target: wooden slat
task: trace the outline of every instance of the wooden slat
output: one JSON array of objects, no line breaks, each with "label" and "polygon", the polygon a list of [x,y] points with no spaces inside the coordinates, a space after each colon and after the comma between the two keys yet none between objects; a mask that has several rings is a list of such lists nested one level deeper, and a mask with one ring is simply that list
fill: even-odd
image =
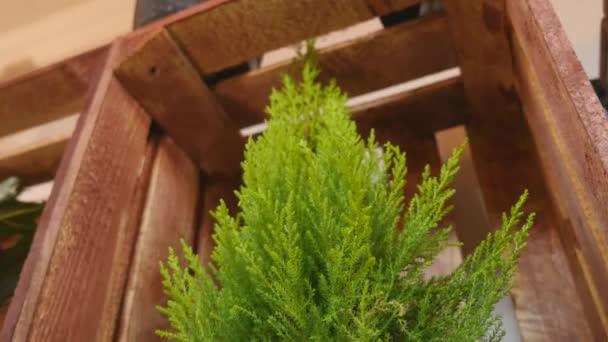
[{"label": "wooden slat", "polygon": [[0,130],[0,136],[6,135],[54,120],[81,111],[84,105],[84,99],[87,92],[89,83],[93,76],[93,71],[107,52],[107,48],[100,48],[69,59],[64,62],[41,69],[13,80],[10,80],[0,84]]},{"label": "wooden slat", "polygon": [[[319,51],[319,62],[322,73],[320,79],[325,82],[331,79],[336,79],[338,85],[351,96],[355,96],[411,80],[455,66],[456,61],[445,15],[434,15],[429,17],[402,24]],[[290,60],[223,81],[216,86],[214,90],[227,112],[239,127],[250,125],[263,121],[265,108],[272,88],[281,86],[280,78],[283,73],[290,72],[294,74],[300,73]]]},{"label": "wooden slat", "polygon": [[165,131],[209,174],[238,174],[244,142],[237,130],[201,79],[194,68],[166,32],[162,30],[116,69],[117,75],[129,91]]},{"label": "wooden slat", "polygon": [[380,15],[385,15],[397,11],[402,10],[415,5],[420,4],[423,0],[367,0],[368,5],[371,7],[375,14]]},{"label": "wooden slat", "polygon": [[24,185],[36,184],[53,179],[57,168],[61,160],[64,149],[74,130],[78,119],[78,114],[66,117],[7,136],[0,137],[0,179],[16,175]]},{"label": "wooden slat", "polygon": [[[535,154],[535,148],[519,106],[514,86],[514,79],[510,45],[507,36],[505,1],[489,1],[448,0],[444,2],[462,71],[467,95],[475,111],[472,121],[467,128],[476,169],[492,228],[500,225],[500,213],[511,205],[524,188],[528,188],[532,196],[527,207],[538,212],[539,219],[529,241],[528,247],[520,260],[520,267],[513,291],[514,304],[523,340],[553,341],[591,340],[590,329],[584,317],[580,298],[575,288],[573,276],[567,262],[567,256],[558,234],[559,221],[555,216]],[[520,14],[528,17],[529,12]]]},{"label": "wooden slat", "polygon": [[70,142],[66,156],[58,172],[57,181],[42,217],[1,334],[0,340],[91,341],[111,339],[126,279],[126,274],[136,232],[141,194],[146,184],[146,162],[149,158],[147,137],[150,123],[149,118],[112,75],[112,67],[128,42],[118,41],[113,45],[100,80],[95,82],[97,90],[86,111],[79,121],[75,138]]},{"label": "wooden slat", "polygon": [[197,249],[198,254],[202,261],[203,265],[207,265],[210,261],[211,254],[215,245],[212,237],[215,221],[211,215],[211,211],[215,210],[219,204],[222,198],[233,216],[238,212],[237,199],[234,193],[241,185],[241,179],[237,177],[233,178],[208,178],[205,180],[203,205],[202,206],[201,220],[198,237]]},{"label": "wooden slat", "polygon": [[155,307],[166,301],[162,287],[162,279],[158,266],[159,261],[166,261],[169,246],[180,252],[180,238],[192,245],[198,213],[197,203],[199,198],[199,168],[166,136],[161,138],[152,168],[152,172],[133,260],[129,274],[129,279],[121,316],[121,326],[117,336],[117,341],[151,341],[159,339],[155,334],[156,329],[168,329],[168,323]]},{"label": "wooden slat", "polygon": [[226,2],[217,2],[204,11],[168,25],[168,30],[191,59],[201,73],[208,73],[217,71],[257,57],[268,51],[282,47],[372,18],[373,13],[364,0],[339,0],[329,1],[307,0],[294,0],[290,1],[276,0],[259,1],[255,0],[235,0]]},{"label": "wooden slat", "polygon": [[352,114],[357,124],[359,131],[364,133],[373,128],[380,140],[391,140],[383,135],[394,135],[395,143],[403,144],[407,148],[407,143],[420,137],[432,137],[436,131],[467,123],[469,122],[471,111],[465,95],[461,77],[455,77],[428,86],[357,105],[351,107]]},{"label": "wooden slat", "polygon": [[514,57],[518,78],[518,88],[536,143],[539,148],[542,165],[563,225],[562,238],[571,250],[571,260],[578,272],[582,284],[580,292],[588,297],[587,314],[598,339],[608,339],[608,294],[604,289],[608,279],[608,223],[608,213],[605,204],[608,199],[608,118],[589,84],[583,69],[568,41],[549,3],[534,0],[527,3],[514,3],[507,6],[513,24],[514,34]]},{"label": "wooden slat", "polygon": [[[468,255],[472,253],[479,243],[484,240],[490,230],[490,222],[485,209],[482,195],[472,158],[470,146],[466,146],[462,155],[459,165],[460,169],[453,182],[453,186],[456,191],[453,200],[454,209],[452,215],[455,229],[462,244],[461,249],[464,255]],[[436,133],[442,161],[445,162],[451,155],[454,149],[464,142],[466,138],[466,130],[462,127],[454,127],[449,129],[440,131]]]}]

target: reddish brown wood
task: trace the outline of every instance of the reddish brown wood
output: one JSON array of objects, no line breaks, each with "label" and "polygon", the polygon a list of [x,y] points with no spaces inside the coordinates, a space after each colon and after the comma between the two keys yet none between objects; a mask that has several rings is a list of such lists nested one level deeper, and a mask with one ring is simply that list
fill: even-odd
[{"label": "reddish brown wood", "polygon": [[530,238],[528,247],[522,256],[518,275],[513,290],[515,308],[523,340],[569,341],[573,338],[587,340],[591,338],[590,328],[584,318],[582,305],[574,284],[574,278],[568,266],[567,255],[559,239],[558,231],[559,227],[535,154],[535,148],[519,105],[515,91],[511,49],[507,33],[507,20],[504,1],[485,0],[479,1],[451,0],[444,3],[450,22],[468,97],[474,109],[474,116],[468,128],[474,162],[492,227],[500,226],[500,213],[511,205],[526,187],[532,193],[528,208],[537,212],[540,217]]},{"label": "reddish brown wood", "polygon": [[580,293],[587,298],[586,312],[599,340],[608,337],[608,295],[603,290],[608,279],[608,234],[604,228],[608,225],[608,215],[603,204],[608,198],[608,120],[584,73],[559,24],[557,17],[548,3],[532,0],[527,4],[512,3],[507,7],[513,24],[514,36],[514,57],[518,78],[518,89],[539,150],[544,172],[551,190],[552,197],[556,203],[562,224],[562,238],[570,249],[571,260],[583,285]]},{"label": "reddish brown wood", "polygon": [[204,197],[202,205],[201,221],[199,231],[197,247],[197,252],[202,261],[203,265],[208,265],[215,244],[212,237],[214,228],[215,221],[211,215],[211,211],[214,211],[218,206],[221,199],[225,202],[231,214],[234,215],[238,212],[237,199],[234,193],[241,185],[241,178],[215,178],[206,178],[204,188]]},{"label": "reddish brown wood", "polygon": [[95,69],[107,52],[107,48],[103,47],[69,59],[65,61],[36,71],[15,79],[0,83],[0,120],[2,124],[0,128],[0,136],[9,134],[69,115],[80,112],[83,108],[86,94]]},{"label": "reddish brown wood", "polygon": [[146,152],[149,118],[126,93],[112,75],[113,62],[120,56],[121,41],[112,47],[105,70],[98,83],[97,91],[78,126],[76,136],[60,169],[57,184],[43,216],[2,331],[1,340],[87,340],[107,339],[112,336],[117,312],[119,308],[136,227],[130,217],[138,214],[137,188],[142,182]]},{"label": "reddish brown wood", "polygon": [[79,113],[10,135],[0,137],[0,180],[14,175],[19,178],[22,185],[36,184],[53,179],[66,145],[74,130]]},{"label": "reddish brown wood", "polygon": [[172,36],[184,50],[201,73],[208,73],[217,71],[257,57],[265,52],[292,44],[330,31],[339,29],[371,18],[374,15],[364,0],[342,0],[328,1],[306,0],[293,1],[269,0],[261,2],[256,0],[237,0],[235,1],[223,2],[205,11],[168,25],[168,30]]},{"label": "reddish brown wood", "polygon": [[163,31],[156,35],[117,68],[116,73],[128,90],[167,133],[209,174],[238,174],[244,142],[237,129],[225,114],[222,107],[218,104],[213,95],[202,81],[196,71],[167,33]]},{"label": "reddish brown wood", "polygon": [[166,300],[162,288],[162,278],[158,268],[158,262],[167,259],[168,248],[173,247],[179,254],[181,238],[187,243],[192,245],[197,217],[197,204],[199,196],[199,168],[167,137],[163,137],[160,141],[153,165],[135,251],[129,274],[129,281],[126,289],[121,318],[121,326],[117,336],[117,341],[150,341],[158,339],[155,333],[155,329],[168,329],[168,322],[155,308]]},{"label": "reddish brown wood", "polygon": [[[324,82],[335,79],[340,87],[351,96],[355,96],[404,82],[456,66],[456,62],[445,16],[436,15],[406,23],[319,51],[319,64],[322,71],[320,80]],[[241,127],[261,122],[265,116],[264,110],[268,103],[268,99],[272,89],[281,86],[281,75],[287,72],[298,77],[301,69],[290,60],[220,82],[213,90],[234,122]]]}]

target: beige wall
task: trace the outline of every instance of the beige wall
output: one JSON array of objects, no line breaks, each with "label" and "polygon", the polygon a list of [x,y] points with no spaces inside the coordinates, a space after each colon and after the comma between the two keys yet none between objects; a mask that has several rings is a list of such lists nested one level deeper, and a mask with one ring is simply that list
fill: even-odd
[{"label": "beige wall", "polygon": [[37,67],[44,66],[109,42],[118,35],[127,32],[131,29],[135,4],[135,0],[26,0],[24,1],[3,1],[0,16],[0,80],[12,77]]},{"label": "beige wall", "polygon": [[590,78],[597,78],[599,74],[599,61],[600,23],[603,16],[603,0],[552,0],[553,5],[572,44],[587,73]]}]

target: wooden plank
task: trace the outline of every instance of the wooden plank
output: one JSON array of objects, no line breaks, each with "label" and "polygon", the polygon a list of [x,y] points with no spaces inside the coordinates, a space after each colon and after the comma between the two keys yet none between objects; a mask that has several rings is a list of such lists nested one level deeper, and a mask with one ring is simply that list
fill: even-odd
[{"label": "wooden plank", "polygon": [[215,177],[206,177],[204,188],[204,197],[202,206],[201,219],[198,236],[197,251],[203,265],[208,265],[215,243],[212,237],[214,228],[215,221],[211,215],[211,211],[215,210],[219,204],[221,199],[223,199],[232,215],[236,215],[238,211],[237,199],[234,193],[241,185],[241,181],[240,177],[225,178]]},{"label": "wooden plank", "polygon": [[180,239],[184,239],[188,244],[192,244],[198,217],[199,181],[199,169],[171,139],[165,136],[160,141],[154,161],[139,233],[132,263],[121,316],[121,325],[117,337],[117,341],[151,341],[159,339],[155,333],[155,329],[168,329],[168,323],[155,307],[166,301],[161,284],[162,278],[158,268],[158,262],[166,260],[169,246],[180,252]]},{"label": "wooden plank", "polygon": [[203,12],[182,19],[167,26],[169,32],[190,58],[201,73],[208,73],[217,71],[257,57],[268,51],[282,47],[372,18],[374,14],[364,0],[337,0],[333,1],[301,0],[286,1],[278,0],[269,0],[261,2],[256,0],[236,0],[227,2],[218,2],[211,5]]},{"label": "wooden plank", "polygon": [[197,72],[166,32],[163,31],[156,35],[117,68],[116,73],[128,90],[167,133],[209,174],[239,174],[244,140],[200,78]]},{"label": "wooden plank", "polygon": [[532,195],[527,207],[538,212],[539,219],[529,241],[528,247],[520,260],[520,267],[513,291],[514,303],[523,340],[556,341],[591,340],[590,328],[584,318],[582,305],[574,284],[574,278],[567,262],[567,255],[558,235],[559,221],[556,217],[546,190],[535,153],[535,148],[519,106],[515,89],[510,43],[507,37],[507,21],[504,1],[487,0],[479,1],[452,0],[444,2],[462,71],[467,95],[474,109],[473,118],[467,129],[470,139],[473,158],[492,228],[500,225],[500,213],[508,208],[527,187]]},{"label": "wooden plank", "polygon": [[[518,79],[518,89],[537,145],[542,151],[540,157],[553,199],[557,204],[559,216],[563,223],[562,238],[570,249],[571,261],[581,281],[580,292],[586,303],[586,313],[598,339],[608,338],[608,295],[603,289],[608,279],[608,234],[604,229],[608,224],[608,215],[604,204],[608,197],[608,120],[588,81],[581,65],[569,44],[556,16],[548,3],[530,0],[527,4],[509,4],[508,8],[514,31],[514,57]],[[531,13],[522,17],[521,12]]]},{"label": "wooden plank", "polygon": [[[517,306],[518,321],[524,340],[540,341],[549,340],[555,337],[559,340],[583,340],[590,335],[566,335],[567,330],[560,330],[557,325],[566,323],[563,319],[569,317],[561,315],[562,310],[568,312],[578,312],[581,316],[574,316],[571,325],[585,326],[586,322],[581,312],[581,307],[577,301],[567,302],[545,301],[546,292],[555,297],[561,295],[576,299],[576,288],[568,271],[568,264],[563,252],[564,248],[555,229],[546,230],[547,227],[556,227],[551,210],[546,204],[544,209],[537,206],[533,209],[539,210],[539,219],[530,239],[530,245],[525,251],[520,261],[518,274],[512,296]],[[460,163],[461,169],[454,182],[455,189],[453,218],[460,241],[464,244],[462,249],[465,254],[470,254],[491,229],[491,219],[485,211],[485,205],[474,166],[470,149],[466,148]],[[446,158],[451,152],[451,148],[460,144],[467,135],[463,128],[458,127],[438,133],[438,138],[443,149],[441,158]],[[536,325],[544,319],[532,315],[539,312],[538,307],[542,307],[541,312],[555,311],[549,321],[556,320],[555,326]],[[516,331],[508,331],[505,340],[511,340],[521,334]],[[556,337],[552,331],[542,331],[547,328],[554,329],[561,334]],[[531,196],[537,197],[543,195],[535,189]],[[557,280],[546,283],[547,276]],[[503,319],[509,320],[508,310]],[[534,309],[527,312],[526,305]],[[533,206],[540,201],[532,201]],[[510,303],[512,298],[506,298]]]},{"label": "wooden plank", "polygon": [[351,107],[352,114],[357,124],[359,131],[365,134],[371,129],[375,129],[377,136],[382,140],[389,140],[387,135],[391,135],[395,142],[407,146],[410,141],[423,137],[433,136],[434,132],[470,122],[471,109],[467,101],[461,77],[455,77],[428,86],[401,93],[356,105]]},{"label": "wooden plank", "polygon": [[84,104],[85,95],[94,70],[107,52],[107,48],[100,48],[72,58],[64,62],[41,69],[19,78],[0,83],[0,129],[0,137],[82,111]]},{"label": "wooden plank", "polygon": [[86,111],[79,121],[75,137],[69,144],[67,155],[59,169],[57,181],[42,217],[1,334],[0,340],[93,341],[111,339],[121,298],[136,230],[142,190],[146,183],[146,161],[150,156],[147,139],[150,120],[134,100],[130,98],[112,74],[112,67],[121,54],[125,41],[118,41],[113,46],[100,79],[97,83],[97,90]]},{"label": "wooden plank", "polygon": [[[319,64],[322,71],[320,80],[324,82],[335,79],[340,87],[351,96],[355,96],[404,82],[456,66],[456,61],[445,15],[434,15],[425,18],[405,23],[334,46],[319,51]],[[265,116],[264,110],[267,105],[272,88],[281,86],[281,77],[283,73],[299,74],[299,69],[290,60],[282,63],[257,70],[220,82],[213,90],[227,112],[239,127],[250,125],[261,122]]]},{"label": "wooden plank", "polygon": [[423,0],[367,0],[368,6],[373,10],[375,14],[380,16],[388,14],[397,11],[405,9],[412,6],[420,4]]},{"label": "wooden plank", "polygon": [[24,185],[36,184],[53,179],[62,157],[64,149],[74,130],[78,119],[78,113],[66,117],[7,136],[0,137],[0,179],[16,175]]}]

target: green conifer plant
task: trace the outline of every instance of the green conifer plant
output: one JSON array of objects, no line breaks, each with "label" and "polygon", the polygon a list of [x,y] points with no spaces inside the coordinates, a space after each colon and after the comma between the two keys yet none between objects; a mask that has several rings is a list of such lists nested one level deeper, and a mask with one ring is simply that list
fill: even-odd
[{"label": "green conifer plant", "polygon": [[426,166],[417,193],[405,210],[403,193],[406,176],[406,157],[397,146],[386,144],[382,155],[375,152],[379,146],[372,133],[365,141],[357,133],[346,104],[347,96],[332,82],[325,86],[315,81],[320,71],[310,59],[304,64],[301,82],[284,75],[282,90],[273,90],[267,110],[269,117],[265,133],[248,141],[242,166],[244,184],[237,193],[241,213],[232,217],[223,202],[215,212],[215,242],[210,275],[189,246],[181,243],[187,264],[185,268],[172,249],[166,265],[161,263],[164,290],[170,300],[160,310],[169,320],[173,330],[156,332],[162,337],[177,341],[457,341],[500,340],[503,335],[499,317],[492,315],[493,307],[510,289],[518,258],[524,246],[535,215],[524,216],[522,209],[527,197],[526,192],[503,218],[502,228],[489,235],[452,274],[425,280],[423,273],[440,251],[450,244],[446,241],[451,228],[441,226],[441,221],[451,208],[449,201],[455,192],[450,186],[459,168],[458,163],[464,147],[456,149],[435,177]]}]

